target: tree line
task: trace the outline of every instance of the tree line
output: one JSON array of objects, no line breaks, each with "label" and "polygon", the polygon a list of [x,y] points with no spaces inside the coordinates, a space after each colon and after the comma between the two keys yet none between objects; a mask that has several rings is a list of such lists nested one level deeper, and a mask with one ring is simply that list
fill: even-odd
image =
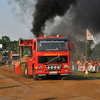
[{"label": "tree line", "polygon": [[[1,43],[3,47],[2,48],[3,52],[4,50],[4,56],[9,56],[10,54],[11,49],[13,54],[17,54],[18,52],[19,46],[19,42],[18,41],[20,40],[17,40],[11,41],[10,37],[6,36],[2,36],[2,38],[0,40],[0,45]],[[23,38],[18,38],[21,39]]]},{"label": "tree line", "polygon": [[[72,45],[72,49],[70,53],[70,56],[71,60],[75,61],[78,60],[82,60],[80,59],[85,60],[87,56],[87,60],[93,59],[91,60],[96,60],[100,59],[100,43],[99,43],[94,46],[93,45],[93,41],[91,40],[87,42],[87,45],[86,42],[82,41],[76,41],[75,43],[71,43]],[[76,45],[77,43],[77,47]]]},{"label": "tree line", "polygon": [[[70,59],[75,61],[81,59],[85,59],[86,58],[86,54],[87,56],[88,61],[89,59],[96,60],[100,59],[100,55],[99,57],[100,53],[100,43],[95,45],[93,48],[91,48],[93,44],[93,41],[88,41],[87,44],[87,48],[86,46],[86,42],[82,41],[75,41],[75,42],[70,44],[72,44],[72,50],[70,52]],[[11,49],[12,51],[13,54],[18,54],[19,53],[18,48],[19,50],[19,39],[23,39],[21,38],[20,38],[17,40],[11,41],[10,37],[6,36],[2,36],[2,38],[0,40],[0,44],[4,45],[3,46],[2,50],[6,52],[3,54],[9,56]]]}]

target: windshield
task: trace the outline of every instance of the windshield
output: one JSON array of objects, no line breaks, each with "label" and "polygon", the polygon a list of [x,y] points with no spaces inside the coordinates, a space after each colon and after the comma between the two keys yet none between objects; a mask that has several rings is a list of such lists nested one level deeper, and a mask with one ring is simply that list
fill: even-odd
[{"label": "windshield", "polygon": [[68,50],[67,41],[38,41],[37,44],[37,51],[67,51]]},{"label": "windshield", "polygon": [[32,57],[32,46],[24,46],[22,50],[22,52],[23,56],[27,56]]}]

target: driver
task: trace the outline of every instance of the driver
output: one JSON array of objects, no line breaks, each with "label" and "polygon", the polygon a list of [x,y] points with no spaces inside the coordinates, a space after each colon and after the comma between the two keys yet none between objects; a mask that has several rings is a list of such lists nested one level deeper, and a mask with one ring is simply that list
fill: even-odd
[{"label": "driver", "polygon": [[23,53],[23,55],[28,55],[29,53],[30,52],[25,49]]}]

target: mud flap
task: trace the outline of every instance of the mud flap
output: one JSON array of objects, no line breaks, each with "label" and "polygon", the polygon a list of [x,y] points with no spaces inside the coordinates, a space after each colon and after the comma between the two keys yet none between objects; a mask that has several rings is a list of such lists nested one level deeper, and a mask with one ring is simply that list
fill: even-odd
[{"label": "mud flap", "polygon": [[15,70],[15,74],[21,74],[21,62],[15,62],[15,67],[14,65],[15,69],[13,70]]}]

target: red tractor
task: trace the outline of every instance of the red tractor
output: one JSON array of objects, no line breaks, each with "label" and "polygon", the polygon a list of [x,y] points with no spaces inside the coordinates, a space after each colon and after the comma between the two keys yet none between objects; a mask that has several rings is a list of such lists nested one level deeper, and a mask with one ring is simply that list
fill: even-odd
[{"label": "red tractor", "polygon": [[[34,80],[38,80],[40,78],[38,77],[52,76],[50,75],[61,76],[62,78],[63,79],[67,79],[68,75],[70,71],[70,55],[71,45],[67,38],[63,37],[60,36],[62,35],[57,35],[57,37],[51,36],[46,37],[45,35],[41,35],[41,37],[37,37],[32,40],[21,40],[19,41],[20,51],[20,61],[15,62],[15,73],[18,74],[24,73],[25,75],[25,77],[33,76]],[[27,52],[28,50],[27,55],[23,54],[25,49]]]}]

